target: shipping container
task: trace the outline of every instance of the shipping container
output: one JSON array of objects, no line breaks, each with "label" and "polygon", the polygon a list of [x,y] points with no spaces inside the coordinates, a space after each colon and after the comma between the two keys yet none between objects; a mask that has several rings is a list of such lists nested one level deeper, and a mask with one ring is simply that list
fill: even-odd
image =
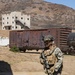
[{"label": "shipping container", "polygon": [[20,49],[24,49],[24,51],[28,50],[37,49],[35,50],[44,49],[45,45],[44,47],[44,43],[43,40],[44,36],[49,34],[53,36],[55,38],[55,42],[57,46],[61,49],[64,49],[62,50],[63,52],[65,47],[66,49],[67,45],[67,37],[70,32],[71,34],[72,29],[70,28],[51,28],[47,29],[37,29],[23,30],[14,30],[10,31],[9,38],[9,47],[11,48],[15,46],[19,48]]}]

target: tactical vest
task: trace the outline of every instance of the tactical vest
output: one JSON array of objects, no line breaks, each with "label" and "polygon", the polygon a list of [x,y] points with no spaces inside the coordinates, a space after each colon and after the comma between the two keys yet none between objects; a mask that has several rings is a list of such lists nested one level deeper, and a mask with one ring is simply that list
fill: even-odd
[{"label": "tactical vest", "polygon": [[49,65],[54,65],[57,61],[57,59],[54,53],[51,54],[46,57],[47,62],[48,60]]},{"label": "tactical vest", "polygon": [[[51,65],[56,64],[54,63],[58,60],[57,59],[54,53],[55,50],[53,50],[50,54],[50,50],[47,50],[42,52],[43,56],[42,54],[40,60],[43,65],[43,60],[46,59],[46,62],[47,61],[49,65]],[[46,55],[46,58],[45,57]],[[41,58],[42,58],[42,59],[41,60]]]},{"label": "tactical vest", "polygon": [[47,71],[49,72],[47,73],[53,73],[55,68],[55,64],[57,61],[57,59],[54,53],[55,49],[50,53],[49,51],[50,54],[46,56],[46,60],[48,63],[50,67]]}]

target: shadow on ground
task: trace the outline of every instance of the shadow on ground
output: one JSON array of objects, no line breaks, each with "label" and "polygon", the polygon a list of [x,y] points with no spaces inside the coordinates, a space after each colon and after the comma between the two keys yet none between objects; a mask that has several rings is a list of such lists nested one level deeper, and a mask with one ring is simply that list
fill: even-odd
[{"label": "shadow on ground", "polygon": [[40,54],[40,52],[26,52],[24,53],[36,54]]},{"label": "shadow on ground", "polygon": [[0,61],[0,75],[13,75],[10,64],[8,64],[8,63],[4,61]]}]

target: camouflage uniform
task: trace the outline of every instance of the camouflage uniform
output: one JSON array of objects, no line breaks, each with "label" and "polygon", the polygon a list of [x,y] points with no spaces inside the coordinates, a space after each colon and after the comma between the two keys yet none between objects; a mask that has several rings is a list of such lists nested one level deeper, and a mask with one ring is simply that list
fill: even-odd
[{"label": "camouflage uniform", "polygon": [[[44,64],[44,69],[47,74],[50,75],[61,75],[61,73],[63,65],[63,54],[59,48],[57,47],[56,46],[53,50],[47,49],[48,50],[43,50],[43,51],[40,56],[40,61],[43,66]],[[52,37],[51,35],[50,37]],[[50,38],[49,37],[49,39],[50,39]]]}]

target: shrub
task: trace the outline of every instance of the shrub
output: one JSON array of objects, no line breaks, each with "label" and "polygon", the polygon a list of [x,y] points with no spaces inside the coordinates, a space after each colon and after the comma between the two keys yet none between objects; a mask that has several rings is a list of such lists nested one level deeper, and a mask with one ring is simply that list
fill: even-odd
[{"label": "shrub", "polygon": [[33,6],[33,8],[36,8],[36,6]]},{"label": "shrub", "polygon": [[17,52],[19,52],[20,51],[18,47],[14,46],[11,48],[10,47],[10,51]]},{"label": "shrub", "polygon": [[39,10],[42,10],[42,7],[39,7]]}]

